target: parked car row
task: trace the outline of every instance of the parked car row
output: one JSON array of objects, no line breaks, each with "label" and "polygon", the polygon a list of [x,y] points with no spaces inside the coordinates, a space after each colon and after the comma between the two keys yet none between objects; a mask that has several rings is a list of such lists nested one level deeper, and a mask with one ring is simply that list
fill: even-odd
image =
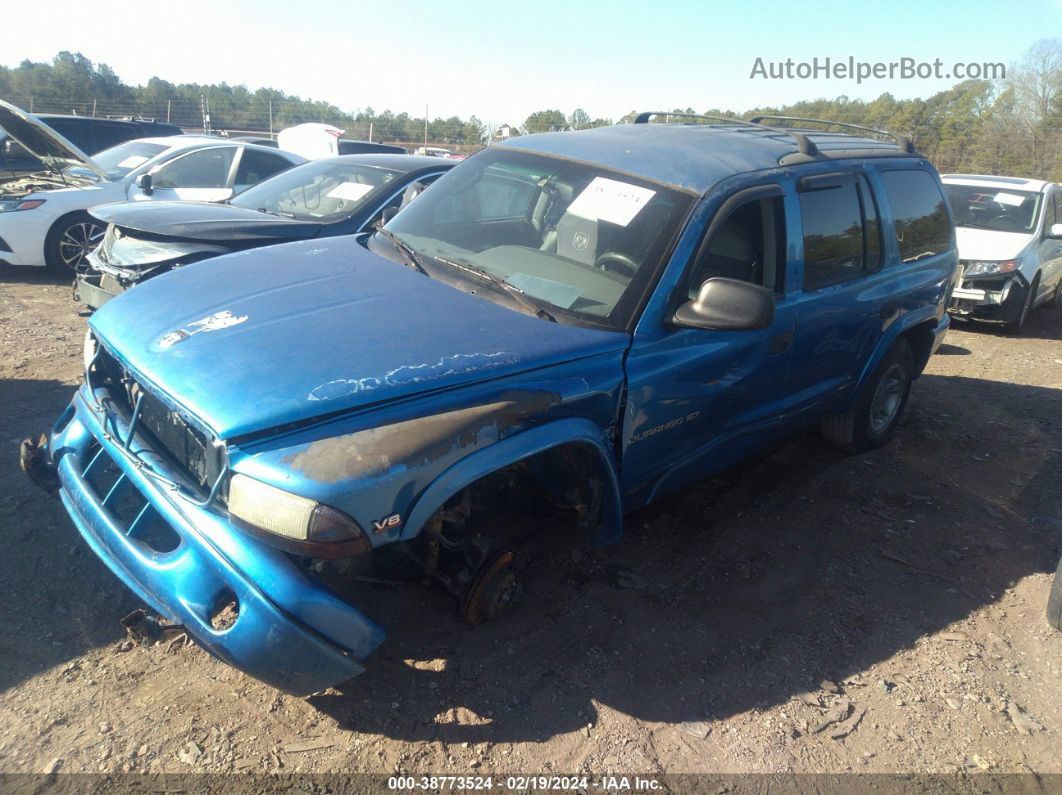
[{"label": "parked car row", "polygon": [[[183,134],[182,130],[175,125],[149,120],[134,119],[124,120],[54,114],[36,114],[32,117],[53,129],[83,152],[92,155],[128,140],[149,137],[163,137]],[[47,166],[17,141],[0,130],[0,173],[17,176],[47,170]]]},{"label": "parked car row", "polygon": [[[407,154],[406,150],[400,146],[367,141],[347,139],[337,139],[337,155],[374,153],[379,154]],[[258,136],[234,136],[229,140],[241,141],[258,144],[272,148],[279,148],[279,143],[277,139]]]},{"label": "parked car row", "polygon": [[205,136],[181,135],[127,141],[90,157],[50,127],[8,103],[0,101],[0,127],[44,164],[47,170],[0,181],[0,264],[42,266],[73,276],[103,238],[104,226],[90,216],[88,210],[96,205],[123,200],[223,200],[265,178],[306,160],[288,152]]},{"label": "parked car row", "polygon": [[[948,185],[906,139],[845,124],[843,133],[818,131],[814,120],[697,118],[697,123],[650,124],[655,114],[641,114],[634,124],[518,137],[457,163],[430,157],[363,155],[316,160],[284,171],[221,203],[114,203],[90,211],[107,235],[86,256],[97,271],[79,280],[79,292],[95,306],[84,345],[85,383],[48,433],[21,446],[21,465],[38,485],[57,493],[92,550],[147,604],[227,663],[292,694],[312,693],[358,675],[386,634],[360,599],[359,577],[398,585],[432,581],[470,625],[500,615],[517,593],[515,557],[543,520],[564,520],[589,543],[618,542],[625,514],[813,426],[844,452],[857,453],[883,446],[894,435],[915,381],[947,333],[961,275]],[[1059,287],[1050,255],[1025,276],[1032,298]],[[996,231],[1054,240],[1042,210],[1056,189],[1046,186],[1028,228]],[[968,203],[1006,205],[1011,199],[988,193]]]},{"label": "parked car row", "polygon": [[93,311],[117,294],[152,276],[220,254],[298,240],[356,234],[369,230],[409,202],[453,165],[433,158],[372,154],[344,156],[313,161],[268,178],[225,202],[123,202],[98,206],[89,213],[107,229],[98,248],[87,255],[88,268],[76,277],[75,296]]}]

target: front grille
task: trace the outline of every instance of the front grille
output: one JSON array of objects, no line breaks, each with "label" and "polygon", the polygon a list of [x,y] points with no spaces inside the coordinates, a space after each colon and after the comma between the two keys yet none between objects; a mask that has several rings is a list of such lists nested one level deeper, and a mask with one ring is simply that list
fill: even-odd
[{"label": "front grille", "polygon": [[123,292],[125,288],[123,287],[115,277],[109,274],[103,274],[100,280],[100,287],[107,292],[113,294],[117,294]]},{"label": "front grille", "polygon": [[981,289],[991,291],[1002,291],[1006,284],[1007,280],[1000,278],[987,278],[985,279],[974,279],[962,281],[962,289]]},{"label": "front grille", "polygon": [[191,484],[208,491],[224,469],[224,451],[222,446],[214,443],[212,437],[194,426],[150,391],[144,388],[103,349],[100,353],[97,366],[110,382],[112,393],[123,405],[126,413],[131,416],[138,399],[142,398],[138,430],[150,440],[155,451],[165,456]]},{"label": "front grille", "polygon": [[132,484],[129,479],[98,443],[93,442],[87,449],[82,460],[81,473],[86,485],[117,525],[127,536],[137,539],[159,553],[169,552],[180,546],[180,538],[174,530]]},{"label": "front grille", "polygon": [[175,412],[171,410],[152,394],[143,390],[134,382],[131,386],[130,397],[134,400],[143,393],[140,422],[160,444],[167,454],[179,464],[185,472],[200,486],[206,487],[213,482],[210,462],[212,446],[206,436],[191,426]]}]

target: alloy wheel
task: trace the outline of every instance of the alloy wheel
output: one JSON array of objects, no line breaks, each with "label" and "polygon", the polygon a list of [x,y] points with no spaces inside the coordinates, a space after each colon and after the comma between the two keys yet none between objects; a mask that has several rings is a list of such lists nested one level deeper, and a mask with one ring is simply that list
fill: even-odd
[{"label": "alloy wheel", "polygon": [[105,231],[104,227],[87,221],[82,221],[73,224],[65,229],[59,238],[58,247],[59,255],[63,264],[72,271],[79,270],[89,252],[93,251],[99,244],[103,238]]},{"label": "alloy wheel", "polygon": [[903,366],[898,363],[888,369],[879,382],[875,390],[870,407],[870,429],[875,434],[880,434],[885,432],[896,418],[903,398],[907,380],[907,375]]}]

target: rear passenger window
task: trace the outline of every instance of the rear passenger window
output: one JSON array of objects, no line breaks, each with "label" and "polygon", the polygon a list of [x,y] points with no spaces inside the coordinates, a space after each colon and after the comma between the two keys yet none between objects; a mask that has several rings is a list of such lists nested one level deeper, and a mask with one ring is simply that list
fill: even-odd
[{"label": "rear passenger window", "polygon": [[[873,210],[873,201],[863,197],[864,187],[853,175],[842,175],[833,180],[829,177],[817,178],[801,188],[800,198],[804,237],[804,291],[814,290],[855,278],[863,274],[866,263],[873,269],[877,264],[879,255],[872,253],[873,260],[868,263],[868,241],[879,236],[874,233],[868,234],[865,227],[864,204],[869,204],[868,210]],[[877,227],[876,210],[871,215],[873,229]]]},{"label": "rear passenger window", "polygon": [[882,178],[895,223],[895,231],[902,261],[908,262],[947,251],[950,243],[950,228],[944,198],[936,182],[928,172],[917,170],[891,170],[883,172]]},{"label": "rear passenger window", "polygon": [[291,165],[287,160],[280,156],[252,149],[245,148],[243,152],[237,172],[235,183],[238,189],[252,185],[285,169]]}]

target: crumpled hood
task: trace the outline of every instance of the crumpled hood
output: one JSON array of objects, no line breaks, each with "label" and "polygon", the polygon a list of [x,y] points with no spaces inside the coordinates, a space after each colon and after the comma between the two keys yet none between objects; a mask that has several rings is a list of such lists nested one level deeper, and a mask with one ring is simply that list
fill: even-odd
[{"label": "crumpled hood", "polygon": [[156,235],[192,240],[213,241],[264,240],[287,241],[302,240],[314,237],[321,229],[322,224],[279,217],[263,212],[210,202],[178,201],[130,201],[99,206],[91,209],[90,214],[100,220],[124,228]]},{"label": "crumpled hood", "polygon": [[53,129],[10,103],[0,100],[0,127],[11,137],[33,155],[56,171],[71,165],[76,165],[86,168],[106,180],[106,175],[90,157]]},{"label": "crumpled hood", "polygon": [[90,326],[103,343],[148,386],[164,393],[224,439],[425,392],[446,389],[622,348],[629,342],[626,334],[550,323],[470,295],[368,252],[350,236],[307,241],[230,254],[182,268],[149,281],[107,303],[91,317]]},{"label": "crumpled hood", "polygon": [[1032,235],[1022,233],[988,230],[959,226],[955,228],[960,259],[995,261],[1013,259],[1020,255],[1032,239]]}]

